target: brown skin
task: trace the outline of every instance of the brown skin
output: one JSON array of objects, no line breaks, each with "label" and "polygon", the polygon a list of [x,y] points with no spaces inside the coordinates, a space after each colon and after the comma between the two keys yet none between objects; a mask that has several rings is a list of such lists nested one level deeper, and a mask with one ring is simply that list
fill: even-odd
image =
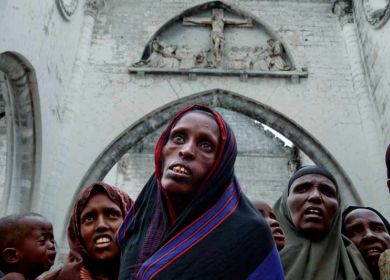
[{"label": "brown skin", "polygon": [[115,239],[115,235],[119,227],[123,220],[123,216],[119,207],[119,206],[109,199],[107,195],[103,193],[97,193],[90,198],[86,206],[80,216],[80,232],[84,245],[89,257],[94,260],[104,261],[112,259],[118,256],[119,251],[116,245]]},{"label": "brown skin", "polygon": [[27,280],[32,280],[44,272],[50,269],[54,262],[56,254],[55,244],[52,225],[44,218],[40,216],[24,216],[19,222],[24,224],[28,230],[23,236],[16,247],[9,247],[4,249],[2,253],[4,259],[12,268],[6,279],[23,279],[22,276]]},{"label": "brown skin", "polygon": [[279,252],[285,245],[285,238],[284,233],[280,225],[275,216],[271,207],[266,203],[262,201],[257,201],[252,204],[259,210],[259,211],[263,216],[270,227],[274,239],[278,250]]},{"label": "brown skin", "polygon": [[387,185],[390,193],[390,178],[388,178],[387,183]]},{"label": "brown skin", "polygon": [[216,159],[220,135],[218,124],[212,117],[202,113],[194,111],[186,114],[180,119],[172,129],[168,140],[162,150],[163,165],[162,172],[161,185],[168,193],[173,202],[176,214],[177,215],[182,211],[195,194],[201,184],[211,169]]},{"label": "brown skin", "polygon": [[337,189],[333,182],[323,175],[317,174],[308,174],[296,179],[291,186],[287,200],[287,205],[290,211],[292,220],[297,229],[305,236],[313,240],[318,240],[324,237],[330,230],[333,219],[339,206],[337,198]]},{"label": "brown skin", "polygon": [[375,279],[379,279],[379,272],[378,261],[381,253],[390,247],[390,235],[380,217],[374,212],[367,209],[356,209],[347,214],[344,220],[344,234],[354,243],[361,253],[367,264],[374,278]]}]

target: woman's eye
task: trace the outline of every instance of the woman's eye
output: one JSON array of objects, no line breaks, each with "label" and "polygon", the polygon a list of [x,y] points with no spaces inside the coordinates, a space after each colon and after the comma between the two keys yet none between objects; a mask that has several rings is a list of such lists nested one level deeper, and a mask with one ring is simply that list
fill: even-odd
[{"label": "woman's eye", "polygon": [[178,134],[174,135],[172,139],[174,143],[179,144],[183,144],[184,142],[184,137],[182,136],[183,135]]},{"label": "woman's eye", "polygon": [[295,192],[302,193],[306,192],[308,188],[306,185],[301,185],[299,186],[298,186],[295,188]]},{"label": "woman's eye", "polygon": [[380,225],[377,225],[373,227],[373,231],[378,232],[380,232],[384,231],[384,227]]},{"label": "woman's eye", "polygon": [[91,215],[86,215],[85,217],[84,215],[82,222],[84,223],[88,223],[93,221],[93,216]]},{"label": "woman's eye", "polygon": [[110,212],[109,215],[110,218],[118,218],[119,216],[119,214],[115,212]]},{"label": "woman's eye", "polygon": [[201,142],[200,145],[201,149],[205,150],[206,151],[213,151],[213,147],[211,143],[207,142]]}]

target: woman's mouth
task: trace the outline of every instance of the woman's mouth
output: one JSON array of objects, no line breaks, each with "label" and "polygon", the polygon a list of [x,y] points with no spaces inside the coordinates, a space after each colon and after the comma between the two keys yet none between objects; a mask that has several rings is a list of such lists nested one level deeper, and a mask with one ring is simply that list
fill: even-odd
[{"label": "woman's mouth", "polygon": [[173,166],[172,170],[176,173],[182,174],[189,175],[189,172],[186,167],[185,167],[181,165],[177,165]]},{"label": "woman's mouth", "polygon": [[102,236],[104,237],[100,237],[96,238],[95,243],[95,247],[101,249],[101,248],[105,248],[110,246],[112,242],[112,238],[111,238],[107,236]]}]

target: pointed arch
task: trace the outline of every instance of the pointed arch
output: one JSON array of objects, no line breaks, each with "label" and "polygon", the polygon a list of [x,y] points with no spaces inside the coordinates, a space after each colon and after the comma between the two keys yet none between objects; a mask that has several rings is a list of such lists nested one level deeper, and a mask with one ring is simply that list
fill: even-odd
[{"label": "pointed arch", "polygon": [[80,184],[78,190],[79,192],[88,184],[96,180],[102,180],[104,177],[115,164],[125,153],[146,136],[167,123],[179,109],[194,103],[199,103],[208,105],[212,107],[220,107],[243,114],[264,124],[278,131],[292,141],[295,145],[312,159],[317,164],[324,166],[335,175],[340,185],[341,192],[344,200],[353,203],[361,204],[361,199],[352,184],[348,176],[332,155],[328,152],[326,148],[298,124],[266,105],[235,93],[219,89],[213,89],[186,97],[165,105],[148,114],[129,127],[120,135],[102,152],[89,169]]},{"label": "pointed arch", "polygon": [[13,212],[29,211],[32,207],[33,201],[34,189],[39,180],[40,146],[41,141],[40,132],[40,115],[38,90],[35,72],[31,64],[24,57],[19,54],[8,52],[0,53],[0,71],[4,74],[3,81],[4,85],[2,92],[5,103],[5,110],[7,130],[7,137],[6,174],[5,183],[0,212],[0,214],[7,214]]},{"label": "pointed arch", "polygon": [[251,13],[240,8],[236,5],[222,1],[208,1],[185,10],[179,14],[174,16],[170,19],[157,30],[150,38],[146,44],[141,58],[142,60],[146,60],[150,55],[151,51],[152,41],[165,31],[172,27],[176,23],[181,20],[185,17],[189,16],[199,11],[215,8],[222,8],[228,11],[243,17],[252,19],[255,24],[262,27],[267,35],[271,38],[275,39],[281,42],[292,69],[298,69],[298,68],[289,47],[273,28],[266,22],[262,19],[256,16]]}]

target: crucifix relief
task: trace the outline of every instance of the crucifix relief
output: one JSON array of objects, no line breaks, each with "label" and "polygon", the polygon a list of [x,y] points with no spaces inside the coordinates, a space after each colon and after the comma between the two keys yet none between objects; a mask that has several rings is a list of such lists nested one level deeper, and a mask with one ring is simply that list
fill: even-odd
[{"label": "crucifix relief", "polygon": [[224,17],[223,9],[218,9],[216,8],[212,10],[212,18],[203,18],[187,17],[183,18],[183,25],[193,26],[202,25],[211,26],[211,31],[210,36],[212,41],[213,49],[212,47],[213,57],[213,67],[217,68],[221,66],[224,38],[224,29],[225,25],[234,25],[240,27],[252,27],[253,25],[251,19],[237,19]]}]

